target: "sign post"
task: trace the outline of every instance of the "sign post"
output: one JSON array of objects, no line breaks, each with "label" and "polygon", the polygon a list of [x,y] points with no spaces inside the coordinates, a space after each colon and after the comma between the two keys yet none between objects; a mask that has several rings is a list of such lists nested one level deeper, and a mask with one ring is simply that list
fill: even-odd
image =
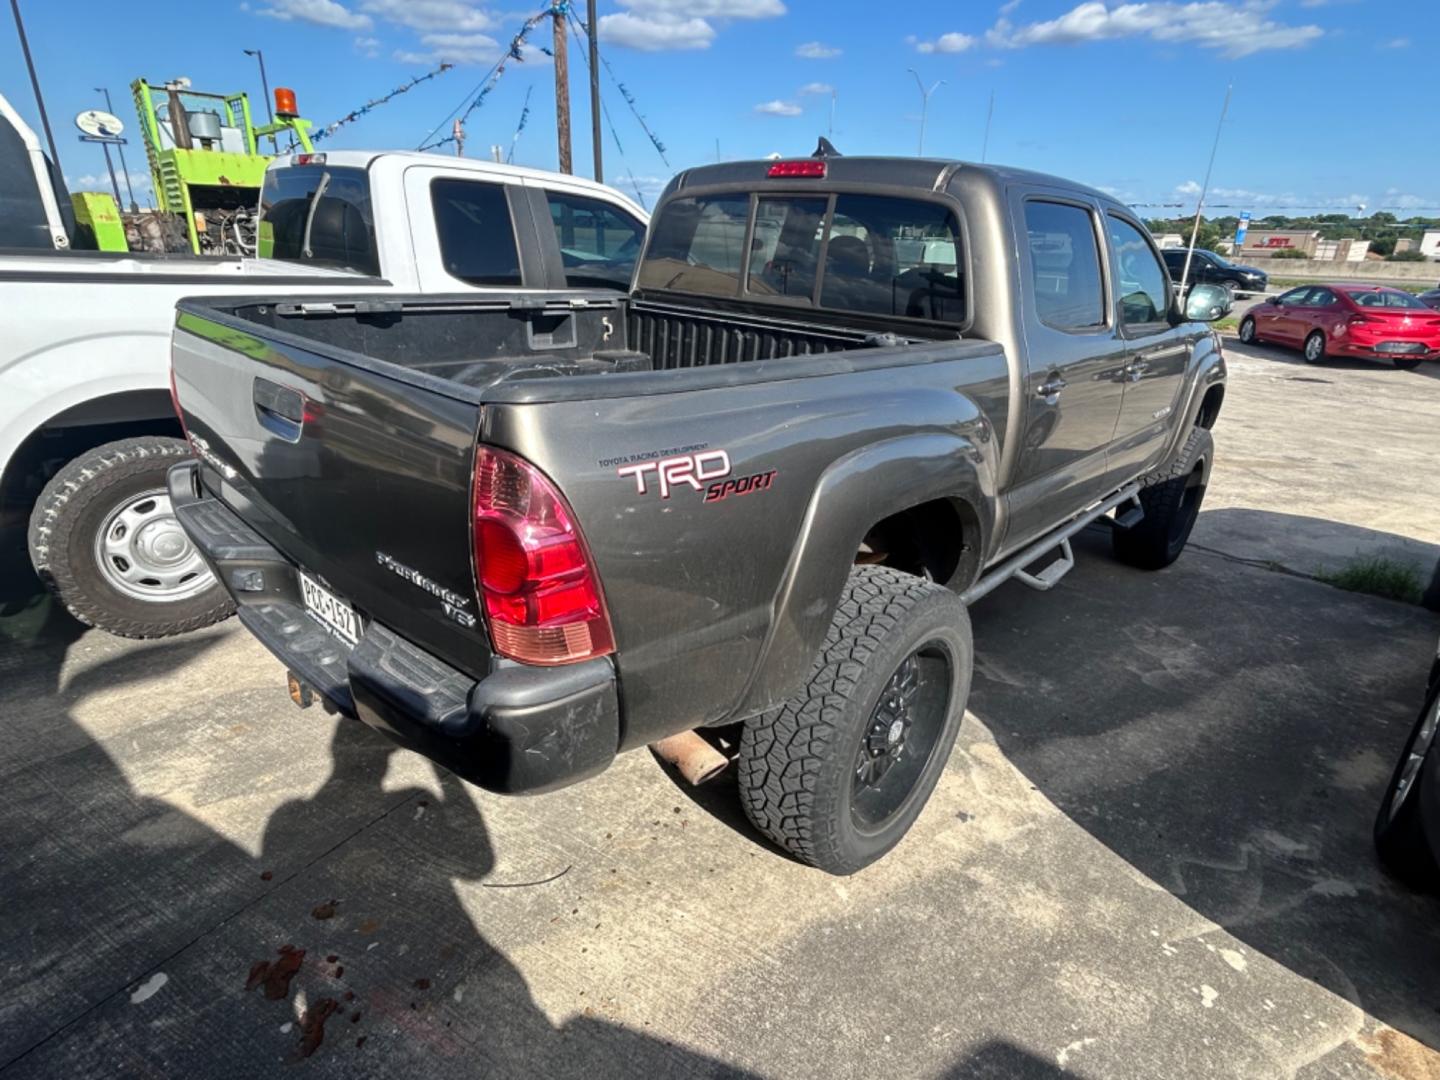
[{"label": "sign post", "polygon": [[118,184],[109,150],[110,145],[121,146],[127,141],[122,138],[123,124],[118,118],[107,112],[99,110],[87,110],[75,116],[75,124],[81,132],[80,141],[101,143],[117,207],[123,207]]},{"label": "sign post", "polygon": [[1240,214],[1235,234],[1234,243],[1235,253],[1238,257],[1246,235],[1251,217],[1251,211],[1244,211]]}]

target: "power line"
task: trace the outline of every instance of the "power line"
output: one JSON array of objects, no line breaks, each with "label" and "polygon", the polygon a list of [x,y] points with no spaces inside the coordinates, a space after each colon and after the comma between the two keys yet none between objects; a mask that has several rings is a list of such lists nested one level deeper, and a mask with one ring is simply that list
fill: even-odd
[{"label": "power line", "polygon": [[[666,155],[666,148],[649,126],[644,117],[639,111],[635,98],[615,74],[606,56],[602,52],[599,59],[606,72],[626,102],[637,122],[655,148],[663,163],[669,168],[670,164]],[[588,29],[571,10],[570,17],[582,38],[588,38]]]},{"label": "power line", "polygon": [[[609,129],[616,146],[617,152],[634,189],[637,200],[642,207],[648,211],[648,205],[640,186],[630,166],[604,98],[600,97],[600,107],[605,122]],[[579,36],[585,33],[582,24],[575,20],[574,32]],[[586,61],[588,68],[589,62],[588,55]]]}]

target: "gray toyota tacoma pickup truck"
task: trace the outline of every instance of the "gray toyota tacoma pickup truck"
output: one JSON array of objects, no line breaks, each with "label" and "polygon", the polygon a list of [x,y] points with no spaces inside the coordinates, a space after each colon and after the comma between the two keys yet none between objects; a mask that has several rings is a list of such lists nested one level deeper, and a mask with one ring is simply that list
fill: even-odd
[{"label": "gray toyota tacoma pickup truck", "polygon": [[963,717],[974,659],[966,604],[1010,579],[1049,589],[1072,564],[1070,537],[1104,518],[1122,562],[1156,571],[1181,554],[1204,494],[1227,370],[1209,321],[1226,307],[1219,289],[1197,285],[1181,303],[1149,234],[1129,210],[1103,193],[1043,174],[949,161],[827,156],[707,166],[676,176],[660,200],[629,295],[579,290],[448,297],[204,298],[180,303],[173,348],[173,390],[196,459],[169,473],[176,516],[235,600],[243,623],[288,666],[291,695],[357,718],[481,787],[506,793],[552,789],[599,773],[619,752],[737,724],[739,796],[758,829],[797,858],[834,873],[851,873],[885,854],[913,824],[941,774]]}]

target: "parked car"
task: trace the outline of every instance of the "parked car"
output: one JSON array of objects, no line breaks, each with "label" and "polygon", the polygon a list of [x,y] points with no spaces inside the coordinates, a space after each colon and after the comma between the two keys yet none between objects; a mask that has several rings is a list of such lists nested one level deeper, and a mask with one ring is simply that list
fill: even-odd
[{"label": "parked car", "polygon": [[[1213,251],[1196,248],[1189,269],[1188,282],[1214,284],[1226,289],[1232,300],[1237,296],[1265,292],[1268,286],[1268,275],[1261,269],[1232,263]],[[1172,280],[1178,282],[1184,270],[1187,248],[1164,248],[1161,253]]]},{"label": "parked car", "polygon": [[1417,297],[1421,302],[1432,308],[1440,309],[1440,288],[1419,293]]},{"label": "parked car", "polygon": [[170,401],[169,344],[177,300],[184,296],[244,294],[268,290],[319,300],[328,294],[469,293],[589,286],[627,290],[647,219],[643,210],[615,190],[574,177],[436,154],[347,151],[280,157],[266,173],[260,207],[259,258],[229,259],[88,252],[0,253],[0,309],[7,313],[6,333],[0,340],[0,502],[14,519],[29,520],[28,545],[34,570],[74,616],[89,624],[129,637],[159,637],[204,626],[230,615],[233,606],[175,522],[165,487],[165,470],[190,454]]},{"label": "parked car", "polygon": [[1409,293],[1393,287],[1343,283],[1300,286],[1252,307],[1239,324],[1239,339],[1244,343],[1263,341],[1300,347],[1308,363],[1319,363],[1327,357],[1355,357],[1390,360],[1399,368],[1411,370],[1424,361],[1440,358],[1440,315]]},{"label": "parked car", "polygon": [[1419,886],[1440,887],[1440,749],[1440,649],[1431,668],[1426,698],[1393,773],[1375,821],[1374,834],[1377,849],[1384,863],[1396,876]]},{"label": "parked car", "polygon": [[848,874],[884,855],[913,824],[944,768],[964,713],[974,659],[966,605],[1013,577],[1043,591],[1073,566],[1069,539],[1090,522],[1108,520],[1121,561],[1155,571],[1181,555],[1205,494],[1227,370],[1209,321],[1225,310],[1223,290],[1196,285],[1181,305],[1145,226],[1114,198],[1057,178],[993,167],[910,159],[835,157],[717,164],[683,172],[662,195],[629,296],[595,290],[500,296],[314,302],[282,293],[181,302],[172,351],[178,406],[199,459],[169,473],[178,519],[238,602],[241,621],[290,668],[292,698],[320,698],[486,789],[511,792],[554,788],[601,772],[618,752],[673,738],[705,745],[693,728],[738,722],[740,797],[756,826],[801,861]]}]

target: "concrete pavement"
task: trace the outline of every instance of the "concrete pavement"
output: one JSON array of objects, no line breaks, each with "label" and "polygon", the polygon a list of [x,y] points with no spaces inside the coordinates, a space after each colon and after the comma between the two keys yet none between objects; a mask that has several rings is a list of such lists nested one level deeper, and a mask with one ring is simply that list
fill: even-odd
[{"label": "concrete pavement", "polygon": [[[1369,845],[1370,817],[1415,710],[1440,626],[1432,614],[1263,568],[1271,562],[1307,570],[1312,555],[1296,519],[1420,542],[1440,539],[1435,471],[1418,467],[1440,413],[1440,380],[1398,372],[1294,367],[1282,354],[1232,348],[1233,382],[1217,435],[1219,459],[1194,549],[1169,571],[1146,575],[1111,562],[1103,536],[1082,536],[1077,570],[1049,595],[1007,585],[972,609],[979,658],[970,712],[943,782],[912,835],[881,864],[851,879],[833,879],[790,863],[748,829],[724,780],[692,793],[641,753],[624,757],[597,780],[548,796],[505,800],[466,787],[359,727],[290,705],[279,666],[234,623],[168,642],[128,642],[80,629],[40,603],[5,621],[0,654],[0,711],[9,741],[0,765],[0,1077],[256,1077],[285,1067],[318,1076],[1029,1076],[1440,1077],[1440,900],[1403,891],[1378,872]],[[284,946],[306,951],[286,995],[268,1000],[264,977],[281,990]]]}]

